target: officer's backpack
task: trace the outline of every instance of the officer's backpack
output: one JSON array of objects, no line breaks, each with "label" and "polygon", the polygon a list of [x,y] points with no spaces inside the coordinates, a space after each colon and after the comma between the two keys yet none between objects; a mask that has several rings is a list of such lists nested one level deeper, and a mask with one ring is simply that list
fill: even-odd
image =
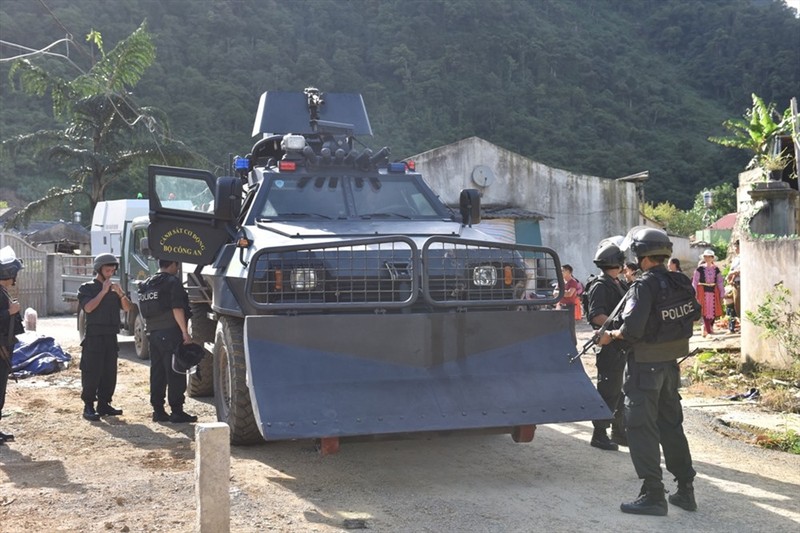
[{"label": "officer's backpack", "polygon": [[166,273],[159,273],[150,277],[140,284],[138,288],[139,300],[138,304],[140,312],[145,319],[151,318],[167,312],[171,310],[169,291],[170,283],[172,276]]},{"label": "officer's backpack", "polygon": [[586,319],[593,327],[598,328],[591,321],[589,315],[590,302],[589,299],[589,294],[592,288],[595,283],[605,283],[609,288],[619,292],[621,298],[623,297],[625,292],[625,288],[614,284],[611,280],[592,274],[587,280],[584,291],[581,295],[581,303],[583,311],[583,315]]}]

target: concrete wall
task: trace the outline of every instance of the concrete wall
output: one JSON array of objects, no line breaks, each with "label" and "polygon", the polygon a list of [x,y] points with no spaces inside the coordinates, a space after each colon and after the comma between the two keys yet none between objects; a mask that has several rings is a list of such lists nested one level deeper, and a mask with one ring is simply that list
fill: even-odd
[{"label": "concrete wall", "polygon": [[[741,272],[741,306],[743,316],[746,310],[755,311],[758,305],[763,303],[765,295],[773,290],[774,284],[783,281],[784,286],[790,290],[795,311],[800,309],[800,276],[797,269],[800,264],[800,238],[793,238],[770,240],[752,240],[752,238],[743,238],[740,242]],[[774,338],[762,338],[763,330],[744,318],[741,322],[741,346],[743,358],[776,367],[786,367],[791,362]]]},{"label": "concrete wall", "polygon": [[[411,157],[431,188],[448,204],[457,206],[461,189],[476,188],[482,192],[482,205],[508,205],[540,213],[553,218],[546,218],[540,222],[542,244],[557,250],[562,262],[572,264],[577,279],[584,280],[597,270],[592,261],[597,243],[604,238],[615,235],[623,235],[638,222],[639,206],[635,184],[572,173],[540,164],[476,137],[473,137]],[[494,178],[492,183],[484,187],[477,185],[472,179],[473,170],[481,164],[493,170]]]}]

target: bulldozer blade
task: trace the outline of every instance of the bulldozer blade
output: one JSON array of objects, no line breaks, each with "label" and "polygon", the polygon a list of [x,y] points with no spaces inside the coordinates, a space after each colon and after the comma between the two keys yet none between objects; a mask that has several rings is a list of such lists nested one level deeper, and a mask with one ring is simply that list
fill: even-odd
[{"label": "bulldozer blade", "polygon": [[510,433],[515,426],[611,418],[611,414],[581,365],[569,364],[569,356],[577,351],[570,311],[531,311],[482,311],[418,314],[361,314],[246,317],[244,330],[248,385],[257,426],[266,440],[277,440],[489,428],[507,428]]}]

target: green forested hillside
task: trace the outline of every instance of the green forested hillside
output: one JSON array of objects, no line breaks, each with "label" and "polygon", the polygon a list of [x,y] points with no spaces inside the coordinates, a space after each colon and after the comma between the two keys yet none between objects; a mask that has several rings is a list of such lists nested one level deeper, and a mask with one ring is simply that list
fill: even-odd
[{"label": "green forested hillside", "polygon": [[[800,19],[778,0],[127,0],[6,0],[0,4],[0,40],[39,49],[71,33],[81,46],[69,45],[69,60],[85,68],[91,59],[84,37],[92,28],[101,32],[108,49],[131,33],[145,18],[157,46],[157,61],[134,90],[136,101],[166,111],[174,137],[187,143],[207,161],[206,167],[221,173],[230,153],[248,153],[253,117],[260,93],[266,90],[299,90],[312,85],[326,91],[357,91],[363,93],[376,137],[370,144],[392,146],[394,157],[403,157],[475,135],[551,166],[611,178],[649,169],[648,201],[668,200],[687,209],[700,188],[734,181],[749,157],[706,141],[707,136],[722,134],[721,121],[744,113],[753,92],[785,109],[800,87]],[[8,62],[0,65],[0,139],[53,125],[48,101],[17,93],[8,81]],[[1,163],[2,185],[26,201],[41,196],[53,180],[66,179],[60,169],[23,155]],[[127,195],[142,189],[142,172],[121,179],[112,194]],[[46,63],[63,73],[79,72],[63,58],[52,58]],[[0,47],[0,57],[9,58],[23,51],[6,43]],[[62,44],[50,51],[67,53]]]}]

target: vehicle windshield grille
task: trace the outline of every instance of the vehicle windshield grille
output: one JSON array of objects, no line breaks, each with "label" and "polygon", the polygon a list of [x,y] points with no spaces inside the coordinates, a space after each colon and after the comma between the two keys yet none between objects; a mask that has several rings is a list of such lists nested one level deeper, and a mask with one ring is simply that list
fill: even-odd
[{"label": "vehicle windshield grille", "polygon": [[548,305],[557,302],[563,289],[558,258],[552,250],[541,247],[485,242],[445,237],[434,237],[426,241],[421,251],[410,238],[394,236],[265,249],[257,252],[250,263],[247,294],[254,306],[263,310],[344,309],[401,309],[418,303],[433,307],[479,307],[521,305]]}]

